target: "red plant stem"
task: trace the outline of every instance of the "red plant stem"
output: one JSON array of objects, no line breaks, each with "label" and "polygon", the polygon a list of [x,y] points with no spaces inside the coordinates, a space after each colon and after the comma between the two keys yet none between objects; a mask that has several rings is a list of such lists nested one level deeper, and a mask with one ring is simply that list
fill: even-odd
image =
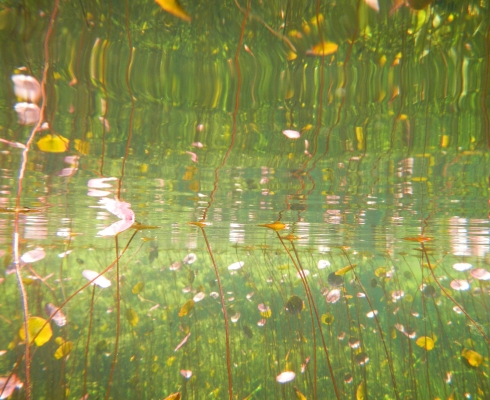
[{"label": "red plant stem", "polygon": [[[337,400],[341,399],[337,386],[334,375],[328,351],[323,334],[323,331],[321,326],[321,322],[316,305],[315,304],[307,283],[304,276],[304,268],[295,261],[290,252],[285,245],[283,240],[278,231],[275,231],[276,234],[286,252],[293,263],[298,273],[300,274],[302,282],[310,304],[314,311],[316,320],[321,334],[323,348],[326,357],[330,375]],[[293,244],[293,250],[299,262],[299,257]]]},{"label": "red plant stem", "polygon": [[36,133],[40,131],[43,123],[47,100],[46,95],[46,85],[49,68],[49,49],[48,45],[53,29],[55,20],[58,10],[59,0],[55,0],[53,10],[46,33],[43,50],[44,50],[44,64],[43,75],[41,83],[41,97],[43,101],[40,111],[40,119],[32,130],[21,156],[21,165],[19,170],[15,210],[13,242],[13,257],[16,268],[16,277],[22,301],[23,319],[23,323],[26,334],[25,353],[25,380],[26,400],[31,400],[30,360],[30,342],[28,332],[28,323],[29,315],[27,294],[23,282],[20,267],[19,244],[19,229],[20,203],[23,187],[23,182],[27,164],[28,154]]},{"label": "red plant stem", "polygon": [[83,389],[82,394],[82,398],[84,398],[86,394],[87,372],[88,362],[89,352],[91,333],[93,318],[93,313],[94,299],[96,286],[94,285],[93,287],[91,299],[91,303],[89,313],[89,318],[88,333],[87,342],[85,350],[85,355],[84,376]]},{"label": "red plant stem", "polygon": [[203,227],[200,227],[204,239],[209,253],[211,258],[214,270],[218,285],[220,298],[224,320],[225,326],[225,335],[226,355],[226,359],[228,379],[228,389],[229,399],[232,400],[233,398],[233,387],[231,365],[230,343],[229,334],[228,316],[225,304],[224,292],[222,286],[220,277],[216,262],[204,229]]},{"label": "red plant stem", "polygon": [[[105,396],[105,400],[108,400],[110,395],[112,381],[114,374],[116,364],[117,360],[118,350],[120,335],[120,287],[119,264],[119,258],[117,258],[116,263],[116,306],[117,310],[116,327],[116,336],[114,350],[114,355],[112,363],[106,392]],[[116,257],[119,252],[118,239],[116,235],[115,239],[116,245]]]}]

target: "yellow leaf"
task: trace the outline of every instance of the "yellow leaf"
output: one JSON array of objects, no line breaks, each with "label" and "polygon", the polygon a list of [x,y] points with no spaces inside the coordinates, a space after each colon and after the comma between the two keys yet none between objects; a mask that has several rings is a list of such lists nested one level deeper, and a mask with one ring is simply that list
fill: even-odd
[{"label": "yellow leaf", "polygon": [[138,230],[155,229],[161,228],[161,226],[146,225],[136,222],[130,227],[133,229]]},{"label": "yellow leaf", "polygon": [[65,138],[60,135],[54,134],[55,135],[49,134],[41,138],[37,143],[39,150],[50,153],[62,153],[68,151],[69,140]]},{"label": "yellow leaf", "polygon": [[144,286],[144,282],[139,282],[133,286],[132,291],[133,294],[138,294],[143,290]]},{"label": "yellow leaf", "polygon": [[[52,336],[52,331],[50,323],[46,324],[46,320],[42,318],[38,317],[29,317],[28,322],[28,328],[29,344],[32,344],[33,338],[36,345],[41,346],[48,342]],[[22,326],[19,331],[19,336],[22,340],[26,340],[26,336],[24,326]]]},{"label": "yellow leaf", "polygon": [[181,398],[181,396],[179,392],[171,394],[164,399],[165,400],[180,400]]},{"label": "yellow leaf", "polygon": [[320,56],[326,56],[335,53],[338,49],[338,45],[332,42],[324,41],[316,45],[310,50],[305,53],[309,55]]},{"label": "yellow leaf", "polygon": [[275,231],[279,231],[284,229],[286,228],[286,224],[276,221],[276,222],[269,224],[264,224],[258,225],[258,226],[267,228]]},{"label": "yellow leaf", "polygon": [[463,349],[462,353],[462,357],[466,359],[470,366],[474,367],[478,367],[482,364],[483,360],[483,358],[480,354],[475,351],[467,349]]},{"label": "yellow leaf", "polygon": [[187,222],[188,225],[191,225],[196,226],[200,228],[203,228],[212,224],[204,221],[196,221],[194,222]]},{"label": "yellow leaf", "polygon": [[74,142],[74,146],[77,151],[83,155],[88,155],[90,150],[90,143],[86,141],[83,141],[79,139],[75,139]]},{"label": "yellow leaf", "polygon": [[365,382],[363,381],[361,381],[357,389],[356,394],[356,400],[364,400],[366,397],[366,391]]},{"label": "yellow leaf", "polygon": [[126,317],[131,326],[135,327],[138,323],[139,319],[138,315],[133,309],[129,308],[126,312]]},{"label": "yellow leaf", "polygon": [[165,11],[172,14],[177,17],[189,22],[191,21],[191,18],[182,7],[178,2],[177,0],[155,0],[158,5]]},{"label": "yellow leaf", "polygon": [[349,271],[353,269],[358,265],[356,264],[351,264],[335,272],[335,275],[340,276],[345,274]]},{"label": "yellow leaf", "polygon": [[321,318],[322,323],[328,325],[332,324],[334,320],[334,316],[330,313],[325,313],[327,314],[323,314]]},{"label": "yellow leaf", "polygon": [[423,336],[417,339],[416,343],[419,347],[424,348],[429,351],[433,349],[435,344],[433,339],[429,337]]},{"label": "yellow leaf", "polygon": [[70,353],[73,348],[73,344],[71,341],[67,341],[67,342],[62,343],[58,348],[53,356],[57,359],[59,359],[66,356]]},{"label": "yellow leaf", "polygon": [[299,400],[307,400],[306,396],[296,387],[294,387],[295,395],[296,393],[296,398]]},{"label": "yellow leaf", "polygon": [[183,305],[179,312],[179,317],[182,317],[188,315],[189,312],[193,309],[194,305],[194,300],[192,299],[190,299]]}]

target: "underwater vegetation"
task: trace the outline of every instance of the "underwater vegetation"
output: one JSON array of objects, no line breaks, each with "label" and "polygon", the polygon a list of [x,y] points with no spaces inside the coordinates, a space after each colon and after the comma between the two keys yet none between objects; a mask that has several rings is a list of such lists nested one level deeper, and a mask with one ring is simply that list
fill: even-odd
[{"label": "underwater vegetation", "polygon": [[488,1],[366,0],[340,2],[258,1],[191,2],[182,0],[92,1],[61,2],[40,0],[0,4],[1,82],[0,101],[0,260],[4,273],[0,279],[0,399],[357,399],[490,399],[490,233],[488,208],[490,124],[490,10]]}]

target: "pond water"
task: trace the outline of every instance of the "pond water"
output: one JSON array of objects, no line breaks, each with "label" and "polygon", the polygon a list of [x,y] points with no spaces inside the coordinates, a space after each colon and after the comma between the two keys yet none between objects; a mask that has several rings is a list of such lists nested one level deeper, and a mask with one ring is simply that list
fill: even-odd
[{"label": "pond water", "polygon": [[490,4],[486,1],[377,0],[334,2],[304,2],[293,0],[200,2],[160,0],[110,1],[38,1],[0,4],[0,168],[0,257],[5,273],[0,279],[0,398],[26,399],[485,399],[489,398],[490,314],[489,150],[490,140]]}]

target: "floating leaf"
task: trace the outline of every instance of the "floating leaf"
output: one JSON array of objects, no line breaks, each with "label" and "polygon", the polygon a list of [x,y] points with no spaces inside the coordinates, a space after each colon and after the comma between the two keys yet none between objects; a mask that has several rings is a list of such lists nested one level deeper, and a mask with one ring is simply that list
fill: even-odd
[{"label": "floating leaf", "polygon": [[364,400],[366,397],[366,389],[365,382],[363,381],[361,381],[357,388],[356,393],[356,400]]},{"label": "floating leaf", "polygon": [[244,335],[250,339],[253,337],[253,332],[249,326],[245,325],[244,325],[242,329]]},{"label": "floating leaf", "polygon": [[188,314],[194,307],[195,302],[194,301],[193,299],[190,299],[182,306],[179,312],[178,316],[181,317],[188,315]]},{"label": "floating leaf", "polygon": [[351,264],[335,272],[335,275],[340,276],[344,275],[345,274],[349,271],[353,270],[357,265],[358,264]]},{"label": "floating leaf", "polygon": [[284,229],[286,228],[286,224],[276,221],[276,222],[268,224],[262,224],[258,225],[258,226],[267,228],[275,231],[279,231]]},{"label": "floating leaf", "polygon": [[420,336],[416,341],[416,343],[419,347],[424,348],[429,351],[433,349],[435,344],[433,339],[429,337],[424,336]]},{"label": "floating leaf", "polygon": [[55,353],[54,356],[56,359],[61,359],[61,358],[66,356],[70,353],[73,348],[73,342],[69,341],[62,343],[58,348]]},{"label": "floating leaf", "polygon": [[130,325],[134,327],[138,324],[139,318],[137,313],[131,308],[130,308],[126,310],[126,317]]},{"label": "floating leaf", "polygon": [[[48,342],[52,336],[52,329],[50,324],[45,322],[47,321],[40,317],[29,317],[28,322],[28,328],[29,344],[32,344],[33,338],[35,338],[34,341],[37,346],[41,346]],[[22,326],[19,331],[19,337],[24,341],[26,340],[26,336],[24,326]]]},{"label": "floating leaf", "polygon": [[258,305],[258,309],[260,313],[263,318],[270,318],[272,314],[270,307],[262,303]]},{"label": "floating leaf", "polygon": [[328,325],[332,324],[334,320],[334,316],[330,313],[325,313],[327,314],[323,314],[321,318],[322,323]]},{"label": "floating leaf", "polygon": [[107,350],[108,346],[108,345],[107,341],[103,339],[96,344],[95,349],[97,353],[101,353]]},{"label": "floating leaf", "polygon": [[83,141],[79,139],[75,139],[74,142],[74,146],[77,151],[81,154],[84,155],[88,155],[90,151],[90,143],[86,141]]},{"label": "floating leaf", "polygon": [[327,41],[324,41],[316,45],[310,50],[309,49],[306,53],[307,55],[320,56],[326,56],[335,53],[338,49],[338,45],[335,43]]},{"label": "floating leaf", "polygon": [[164,399],[162,400],[180,400],[181,398],[181,396],[179,392],[171,394]]},{"label": "floating leaf", "polygon": [[470,366],[474,367],[478,367],[482,364],[483,360],[483,358],[480,354],[475,351],[468,349],[463,349],[461,354],[463,358],[467,361]]},{"label": "floating leaf", "polygon": [[427,242],[432,240],[432,238],[424,237],[425,236],[421,236],[417,237],[405,237],[404,240],[408,241],[412,241],[416,242],[421,243]]},{"label": "floating leaf", "polygon": [[211,225],[211,223],[203,221],[196,221],[194,222],[187,222],[188,225],[191,225],[196,226],[200,228],[203,228],[207,226]]},{"label": "floating leaf", "polygon": [[182,7],[178,2],[177,0],[155,0],[158,5],[165,11],[171,14],[188,22],[190,22],[191,18]]},{"label": "floating leaf", "polygon": [[37,145],[40,151],[51,153],[62,153],[68,151],[69,140],[57,134],[47,134],[38,141]]},{"label": "floating leaf", "polygon": [[134,222],[131,226],[132,229],[139,230],[156,229],[161,228],[161,226],[148,225],[142,224],[138,222]]},{"label": "floating leaf", "polygon": [[296,387],[294,387],[295,394],[297,399],[300,400],[307,400],[306,396]]},{"label": "floating leaf", "polygon": [[292,295],[288,300],[286,304],[286,310],[292,314],[298,314],[303,310],[304,306],[303,300],[299,297],[295,295]]},{"label": "floating leaf", "polygon": [[428,5],[434,1],[435,0],[407,0],[409,7],[415,10],[421,10],[428,6]]},{"label": "floating leaf", "polygon": [[339,287],[343,285],[343,280],[342,276],[337,275],[336,272],[331,272],[328,276],[327,280],[330,285],[335,287]]},{"label": "floating leaf", "polygon": [[132,289],[132,293],[136,295],[140,293],[141,293],[142,289],[143,291],[144,286],[144,282],[139,282],[135,284]]}]

